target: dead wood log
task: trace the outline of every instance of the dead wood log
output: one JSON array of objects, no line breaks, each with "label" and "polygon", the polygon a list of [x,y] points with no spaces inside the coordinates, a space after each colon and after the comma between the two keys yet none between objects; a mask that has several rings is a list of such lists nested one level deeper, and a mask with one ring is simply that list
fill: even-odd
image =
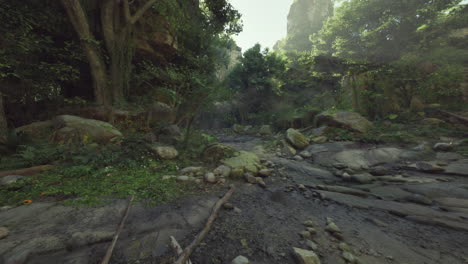
[{"label": "dead wood log", "polygon": [[462,116],[449,112],[441,110],[439,110],[439,114],[440,113],[446,116],[451,117],[458,120],[460,123],[464,123],[464,124],[468,125],[468,118],[466,118]]},{"label": "dead wood log", "polygon": [[129,214],[130,209],[135,196],[132,195],[124,212],[124,214],[122,218],[118,228],[115,234],[112,242],[108,249],[107,248],[106,254],[103,259],[101,263],[102,264],[108,264],[112,256],[113,251],[120,234],[123,229],[126,220]]},{"label": "dead wood log", "polygon": [[235,189],[232,185],[229,190],[214,206],[212,212],[206,223],[204,228],[203,229],[195,238],[189,246],[185,248],[185,249],[174,264],[186,264],[186,263],[194,249],[197,247],[208,233],[211,228],[211,227],[215,220],[221,207],[232,195]]},{"label": "dead wood log", "polygon": [[[173,236],[170,237],[171,241],[171,246],[173,249],[176,256],[180,256],[183,252],[183,250],[180,245],[177,241]],[[184,263],[187,264],[192,264],[191,260],[189,259]]]}]

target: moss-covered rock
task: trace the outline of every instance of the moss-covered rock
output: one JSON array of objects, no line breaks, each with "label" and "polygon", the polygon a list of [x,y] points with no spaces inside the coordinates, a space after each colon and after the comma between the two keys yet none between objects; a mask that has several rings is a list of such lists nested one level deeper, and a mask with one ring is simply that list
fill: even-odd
[{"label": "moss-covered rock", "polygon": [[53,122],[56,130],[53,136],[53,141],[63,144],[75,143],[79,142],[84,143],[90,143],[92,142],[104,144],[111,143],[116,139],[122,137],[122,133],[110,124],[102,121],[82,118],[77,116],[67,115],[63,115],[55,118]]},{"label": "moss-covered rock", "polygon": [[203,161],[211,163],[216,163],[223,159],[225,159],[230,157],[234,154],[235,150],[235,149],[229,146],[221,144],[214,144],[205,148],[202,154],[202,157]]},{"label": "moss-covered rock", "polygon": [[359,114],[354,112],[349,112],[344,111],[340,112],[324,112],[318,115],[315,120],[316,125],[327,125],[333,127],[339,127],[343,128],[362,133],[365,133],[368,129],[372,127],[373,124],[368,120]]},{"label": "moss-covered rock", "polygon": [[255,175],[259,172],[258,171],[262,168],[259,157],[254,153],[245,151],[240,151],[235,154],[235,156],[227,159],[222,160],[223,164],[232,168],[232,171],[231,176],[235,171],[236,173],[240,169],[241,169],[245,172],[250,172]]},{"label": "moss-covered rock", "polygon": [[38,142],[47,142],[52,134],[54,130],[54,125],[53,121],[49,120],[48,121],[44,121],[36,122],[23,126],[19,127],[15,129],[16,134],[20,135],[24,135],[30,140],[37,143]]},{"label": "moss-covered rock", "polygon": [[238,133],[236,134],[240,134],[244,133],[244,126],[238,124],[234,124],[232,128],[233,132]]},{"label": "moss-covered rock", "polygon": [[290,143],[295,147],[299,149],[303,149],[307,147],[310,143],[309,139],[303,135],[298,131],[292,128],[291,128],[287,130],[286,134],[286,138],[288,141]]}]

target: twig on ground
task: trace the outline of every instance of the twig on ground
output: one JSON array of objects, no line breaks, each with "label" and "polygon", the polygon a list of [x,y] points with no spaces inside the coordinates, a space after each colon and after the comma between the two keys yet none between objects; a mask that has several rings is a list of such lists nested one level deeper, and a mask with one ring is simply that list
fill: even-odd
[{"label": "twig on ground", "polygon": [[119,226],[114,236],[113,240],[111,244],[107,250],[106,254],[103,259],[101,263],[102,264],[108,264],[112,256],[113,251],[120,234],[123,229],[125,222],[129,214],[130,208],[135,197],[136,196],[132,195],[124,212],[124,214]]},{"label": "twig on ground", "polygon": [[188,247],[187,246],[174,264],[186,264],[190,256],[193,251],[201,242],[208,233],[213,223],[216,218],[219,211],[221,207],[232,195],[235,189],[231,184],[230,190],[219,200],[218,201],[213,208],[212,212],[205,225],[205,226],[201,232],[199,233]]}]

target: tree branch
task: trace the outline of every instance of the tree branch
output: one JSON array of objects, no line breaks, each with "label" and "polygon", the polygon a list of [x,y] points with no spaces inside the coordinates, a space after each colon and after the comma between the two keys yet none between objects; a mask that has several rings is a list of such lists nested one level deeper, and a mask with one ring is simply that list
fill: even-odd
[{"label": "tree branch", "polygon": [[109,53],[113,52],[115,39],[115,32],[114,17],[116,14],[119,15],[116,11],[115,8],[115,0],[105,0],[102,5],[101,12],[101,21],[104,41],[105,41],[106,48]]},{"label": "tree branch", "polygon": [[135,24],[143,15],[147,10],[149,10],[154,3],[156,3],[157,0],[149,0],[131,17],[130,22],[131,24]]},{"label": "tree branch", "polygon": [[235,189],[234,186],[231,186],[229,191],[224,195],[222,199],[218,200],[218,201],[213,208],[213,210],[203,230],[199,233],[191,244],[186,248],[185,249],[174,264],[186,264],[190,256],[193,251],[200,243],[208,233],[213,223],[216,218],[219,211],[221,207],[232,195]]},{"label": "tree branch", "polygon": [[125,24],[129,23],[131,19],[130,6],[130,5],[128,0],[123,0],[123,8],[124,14]]}]

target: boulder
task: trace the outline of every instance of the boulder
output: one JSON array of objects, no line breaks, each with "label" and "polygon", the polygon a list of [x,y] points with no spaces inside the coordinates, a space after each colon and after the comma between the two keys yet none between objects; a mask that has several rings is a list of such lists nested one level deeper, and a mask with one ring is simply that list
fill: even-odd
[{"label": "boulder", "polygon": [[222,144],[214,144],[205,148],[202,154],[202,158],[205,162],[209,162],[216,163],[223,159],[225,159],[233,155],[235,151],[232,147]]},{"label": "boulder", "polygon": [[291,128],[286,131],[286,137],[287,141],[293,145],[295,147],[299,149],[303,149],[307,147],[310,144],[309,139],[302,134],[298,131],[292,128]]},{"label": "boulder", "polygon": [[225,177],[229,177],[229,176],[231,173],[231,168],[225,165],[221,165],[217,167],[213,172],[215,176]]},{"label": "boulder", "polygon": [[164,123],[169,124],[174,122],[176,115],[174,109],[168,105],[164,103],[160,102],[155,102],[148,110],[148,120],[147,118],[148,125],[152,127],[156,125]]},{"label": "boulder", "polygon": [[222,160],[223,164],[230,167],[233,171],[240,169],[244,169],[244,172],[249,172],[253,174],[255,176],[262,167],[259,157],[254,153],[245,151],[240,151],[235,154],[235,156],[227,159]]},{"label": "boulder", "polygon": [[313,142],[317,144],[322,144],[327,142],[328,140],[329,139],[325,136],[318,136],[320,137],[316,137],[312,139],[312,143]]},{"label": "boulder", "polygon": [[436,143],[433,147],[434,150],[437,151],[448,151],[452,150],[454,146],[453,145],[452,143]]},{"label": "boulder", "polygon": [[355,181],[362,184],[365,184],[373,182],[374,178],[371,174],[367,173],[363,173],[361,174],[351,175],[351,180]]},{"label": "boulder", "polygon": [[88,143],[92,142],[106,144],[113,142],[117,139],[122,137],[122,133],[110,124],[99,120],[87,119],[76,116],[67,115],[63,115],[55,118],[53,122],[56,129],[53,135],[53,141],[61,144],[80,143]]},{"label": "boulder", "polygon": [[312,129],[311,133],[312,135],[312,136],[316,137],[325,136],[329,133],[330,129],[328,126],[323,126],[321,127]]},{"label": "boulder", "polygon": [[177,125],[170,125],[156,131],[154,131],[158,142],[159,142],[166,144],[175,144],[183,139],[183,134],[180,129]]},{"label": "boulder", "polygon": [[166,146],[152,145],[151,147],[150,145],[150,150],[154,153],[156,157],[160,159],[167,160],[175,159],[178,155],[178,151],[172,146]]},{"label": "boulder", "polygon": [[259,130],[259,134],[263,136],[269,136],[273,135],[273,133],[272,129],[270,125],[265,125],[261,126]]},{"label": "boulder", "polygon": [[14,175],[7,175],[9,176],[1,177],[0,180],[0,186],[4,185],[8,185],[16,183],[19,180],[23,178],[24,178],[24,176]]},{"label": "boulder", "polygon": [[215,173],[208,172],[210,173],[206,173],[204,177],[205,181],[209,183],[215,183],[217,180],[214,174]]},{"label": "boulder", "polygon": [[372,123],[368,120],[359,114],[354,112],[347,112],[344,111],[340,112],[324,112],[316,116],[315,123],[318,125],[326,125],[334,127],[340,127],[344,128],[361,133],[365,133],[368,129],[372,127]]},{"label": "boulder", "polygon": [[282,153],[283,153],[288,156],[292,156],[296,155],[297,152],[295,148],[290,145],[289,143],[284,140],[282,140],[281,143],[282,147],[281,149]]},{"label": "boulder", "polygon": [[306,250],[298,248],[293,248],[293,254],[298,264],[320,264],[321,262],[319,258],[316,253],[310,250]]},{"label": "boulder", "polygon": [[19,127],[15,129],[15,133],[18,135],[24,135],[30,140],[37,143],[38,142],[47,142],[52,134],[53,134],[54,128],[54,123],[51,119],[47,121],[43,121],[31,123],[31,124]]},{"label": "boulder", "polygon": [[195,175],[200,174],[202,173],[204,169],[203,167],[198,167],[192,166],[190,167],[186,167],[179,171],[179,174],[184,175]]},{"label": "boulder", "polygon": [[234,124],[232,128],[233,131],[238,134],[242,134],[244,132],[244,128],[243,126],[238,124]]}]

